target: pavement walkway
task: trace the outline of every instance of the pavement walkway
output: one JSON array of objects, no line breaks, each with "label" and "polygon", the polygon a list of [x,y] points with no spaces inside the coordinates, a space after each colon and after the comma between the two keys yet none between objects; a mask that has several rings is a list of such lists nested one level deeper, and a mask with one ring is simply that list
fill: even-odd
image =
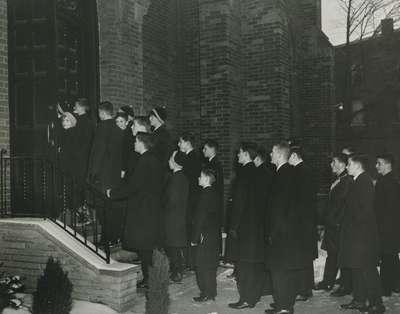
[{"label": "pavement walkway", "polygon": [[[195,279],[194,273],[190,273],[186,276],[181,284],[170,284],[169,290],[171,301],[169,314],[262,314],[272,301],[271,296],[264,296],[254,309],[237,310],[230,309],[227,304],[238,300],[238,296],[235,281],[226,277],[233,271],[230,269],[220,268],[217,279],[218,291],[218,295],[216,301],[199,304],[192,301],[192,297],[199,294]],[[314,296],[306,302],[300,302],[295,305],[295,314],[334,314],[338,313],[355,314],[359,314],[359,311],[344,311],[340,309],[340,304],[350,302],[351,296],[340,298],[329,297],[329,293],[314,291]],[[115,311],[104,305],[81,301],[74,301],[73,308],[71,314],[117,314]],[[389,298],[384,298],[384,303],[387,308],[386,314],[400,314],[400,294],[396,294]],[[137,302],[133,309],[123,314],[145,314],[145,297],[143,292],[138,291],[138,295]],[[30,314],[28,309],[31,305],[32,299],[31,295],[22,295],[26,307],[19,310],[6,309],[2,314]]]},{"label": "pavement walkway", "polygon": [[[243,313],[250,314],[263,314],[265,309],[268,308],[272,300],[271,296],[264,296],[254,309],[235,310],[228,307],[227,304],[238,300],[238,296],[235,281],[226,277],[231,273],[232,269],[222,269],[217,278],[218,290],[218,295],[215,302],[210,302],[199,304],[192,301],[192,297],[199,294],[193,273],[184,279],[182,284],[174,284],[170,285],[170,295],[171,299],[170,314],[239,314]],[[326,292],[314,291],[314,296],[306,302],[300,302],[296,303],[295,310],[295,314],[333,314],[340,313],[355,314],[361,312],[355,311],[345,311],[340,309],[340,304],[351,302],[351,296],[339,298],[332,297]],[[400,294],[396,294],[389,298],[384,298],[384,303],[387,308],[386,314],[400,314]],[[125,314],[144,314],[144,305],[145,299],[143,293],[139,297],[137,306],[131,311]]]}]

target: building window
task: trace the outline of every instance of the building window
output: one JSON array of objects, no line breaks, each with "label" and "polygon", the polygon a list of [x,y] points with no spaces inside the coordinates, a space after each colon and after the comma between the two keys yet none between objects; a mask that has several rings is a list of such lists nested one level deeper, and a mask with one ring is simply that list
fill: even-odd
[{"label": "building window", "polygon": [[356,100],[352,102],[352,115],[351,126],[365,126],[365,107],[363,102],[359,100]]},{"label": "building window", "polygon": [[361,64],[352,64],[351,68],[351,72],[352,84],[356,84],[355,85],[359,84],[363,82],[363,70],[364,72],[363,65]]}]

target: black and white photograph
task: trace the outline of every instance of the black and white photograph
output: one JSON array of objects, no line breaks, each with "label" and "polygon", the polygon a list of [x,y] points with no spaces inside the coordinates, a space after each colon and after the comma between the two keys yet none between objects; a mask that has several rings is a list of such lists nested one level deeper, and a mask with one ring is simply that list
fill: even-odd
[{"label": "black and white photograph", "polygon": [[0,0],[0,314],[357,314],[400,314],[400,0]]}]

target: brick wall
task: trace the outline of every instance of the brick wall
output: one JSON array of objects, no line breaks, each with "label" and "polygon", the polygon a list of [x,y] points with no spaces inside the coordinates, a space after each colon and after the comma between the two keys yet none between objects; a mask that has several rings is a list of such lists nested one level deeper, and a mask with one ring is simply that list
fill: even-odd
[{"label": "brick wall", "polygon": [[[24,276],[28,294],[35,291],[38,277],[42,274],[49,256],[59,260],[64,271],[68,271],[68,276],[73,285],[72,298],[105,304],[118,311],[122,312],[132,308],[135,300],[137,276],[137,266],[120,264],[116,262],[108,267],[104,265],[99,268],[92,264],[82,255],[65,245],[63,241],[75,241],[66,233],[49,221],[39,220],[29,222],[22,220],[10,222],[9,220],[0,220],[0,263],[4,263],[1,270],[11,275]],[[49,232],[54,229],[58,236]],[[99,261],[100,265],[105,262]]]},{"label": "brick wall", "polygon": [[199,28],[200,16],[199,7],[196,0],[188,0],[184,1],[179,1],[178,14],[181,22],[178,29],[178,34],[180,38],[178,51],[180,63],[179,68],[181,71],[178,82],[180,89],[180,102],[178,126],[180,131],[190,131],[194,133],[199,140],[196,144],[200,145],[201,132],[200,123],[200,61]]},{"label": "brick wall", "polygon": [[220,145],[220,158],[223,164],[225,173],[227,178],[232,167],[233,154],[240,131],[239,115],[241,102],[240,93],[241,86],[240,73],[240,20],[239,1],[228,1],[222,0],[216,1],[200,0],[200,74],[200,125],[201,139],[212,138],[216,139]]},{"label": "brick wall", "polygon": [[180,104],[178,78],[180,74],[180,65],[178,57],[177,48],[179,38],[178,33],[179,22],[177,6],[180,1],[176,0],[152,0],[143,21],[143,68],[144,108],[146,113],[152,108],[158,105],[166,105],[168,114],[167,127],[174,131],[177,122],[178,108]]},{"label": "brick wall", "polygon": [[334,149],[334,138],[335,134],[334,119],[334,50],[327,38],[321,31],[321,13],[320,0],[302,0],[298,8],[301,28],[302,32],[299,36],[301,55],[298,62],[297,67],[299,73],[298,80],[299,95],[298,104],[301,114],[302,131],[301,132],[300,141],[304,147],[307,155],[307,161],[312,168],[317,180],[320,193],[327,193],[330,184],[331,172],[329,165],[330,157]]},{"label": "brick wall", "polygon": [[[308,134],[314,134],[315,128],[306,129],[310,120],[330,121],[329,110],[325,110],[332,93],[328,73],[321,84],[319,80],[330,67],[331,57],[319,49],[320,0],[288,1],[297,5],[296,17],[307,30],[295,43],[296,49],[293,51],[289,20],[284,11],[283,0],[218,0],[214,1],[206,0],[118,0],[114,1],[98,0],[100,89],[101,100],[110,100],[118,106],[125,104],[134,105],[136,111],[144,115],[153,105],[166,104],[169,115],[169,125],[177,132],[192,130],[198,136],[199,142],[210,136],[220,141],[223,164],[228,178],[235,149],[239,140],[252,140],[268,146],[276,140],[294,135],[300,138]],[[0,115],[8,118],[7,95],[7,46],[0,46],[0,51],[3,55],[2,82],[0,86]],[[7,144],[8,134],[8,119],[3,119],[0,123],[0,140]],[[6,35],[6,24],[5,0],[0,3],[0,10],[3,14],[3,42]],[[312,108],[313,114],[303,111],[304,104]],[[318,73],[313,75],[307,69],[315,69]],[[313,145],[312,150],[321,147]],[[325,147],[321,154],[325,157]],[[329,138],[326,132],[322,137]]]},{"label": "brick wall", "polygon": [[282,14],[280,8],[274,5],[273,1],[247,0],[242,3],[242,12],[243,16],[242,27],[243,53],[244,93],[244,104],[242,108],[243,122],[243,137],[269,146],[278,140],[289,137],[290,129],[290,110],[289,95],[290,65],[287,23]]},{"label": "brick wall", "polygon": [[0,148],[6,148],[9,152],[9,113],[8,90],[8,61],[7,30],[7,0],[1,0],[0,3]]},{"label": "brick wall", "polygon": [[99,44],[100,90],[100,95],[101,101],[109,100],[118,107],[122,105],[133,105],[137,112],[143,110],[143,59],[142,28],[143,16],[146,12],[149,4],[149,0],[131,0],[133,1],[119,0],[112,1],[106,0],[98,0]]},{"label": "brick wall", "polygon": [[328,190],[331,176],[331,171],[329,167],[330,158],[331,154],[334,150],[333,142],[334,136],[334,95],[333,64],[334,55],[332,47],[328,46],[316,53],[304,56],[302,63],[302,76],[303,82],[300,86],[301,90],[301,103],[303,122],[304,126],[302,142],[306,150],[308,162],[312,167],[318,181],[319,191],[325,194]]}]

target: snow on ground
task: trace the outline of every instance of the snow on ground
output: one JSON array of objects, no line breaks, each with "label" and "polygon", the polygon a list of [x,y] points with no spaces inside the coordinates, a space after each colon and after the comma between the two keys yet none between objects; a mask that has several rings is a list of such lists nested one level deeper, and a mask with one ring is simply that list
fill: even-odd
[{"label": "snow on ground", "polygon": [[[71,314],[117,314],[117,312],[104,305],[100,304],[92,303],[84,301],[74,300],[72,309]],[[12,309],[5,309],[2,314],[28,314],[32,313],[27,309],[31,307],[32,301],[32,296],[30,295],[21,294],[17,296],[23,299],[24,303],[24,307],[18,310]]]}]

